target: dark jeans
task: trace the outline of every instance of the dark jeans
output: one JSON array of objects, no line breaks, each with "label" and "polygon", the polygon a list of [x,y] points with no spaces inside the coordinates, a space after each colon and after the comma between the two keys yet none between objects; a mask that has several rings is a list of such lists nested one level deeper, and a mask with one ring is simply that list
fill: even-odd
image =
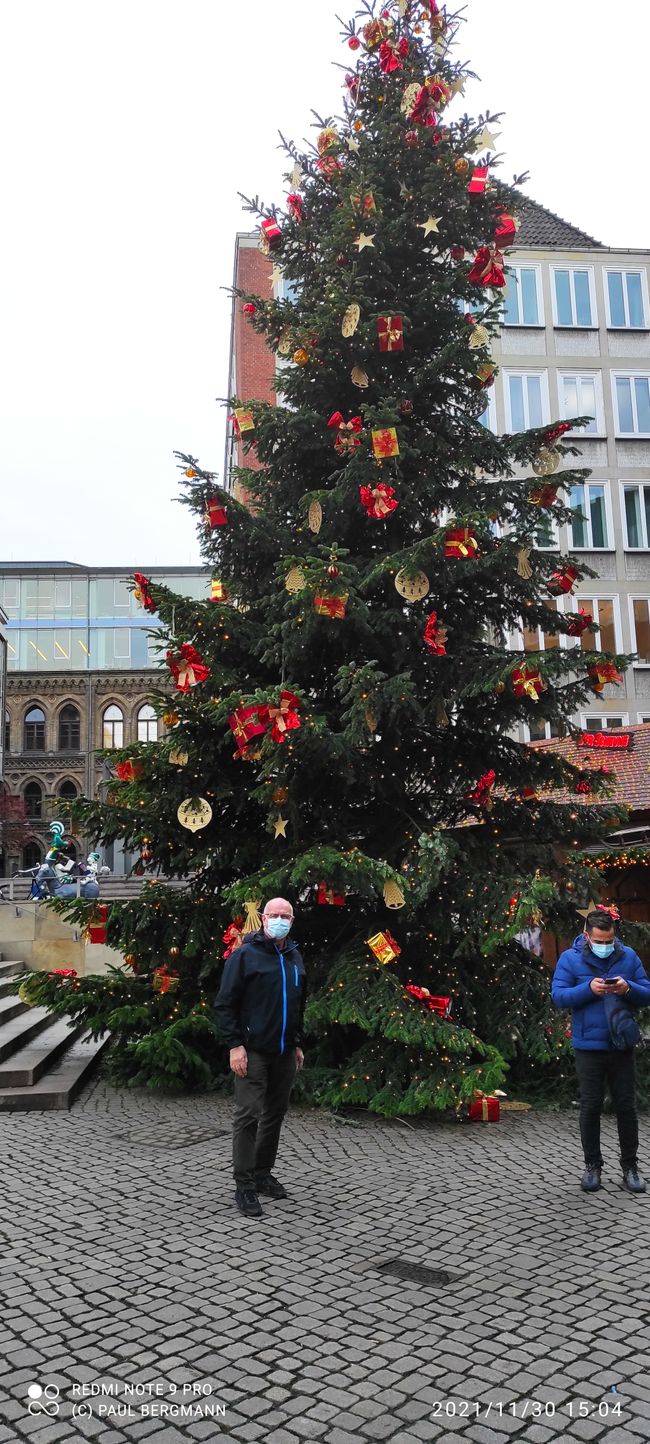
[{"label": "dark jeans", "polygon": [[233,1128],[233,1170],[237,1189],[254,1188],[256,1182],[271,1172],[276,1159],[282,1123],[288,1107],[291,1090],[297,1070],[295,1049],[291,1048],[283,1056],[248,1051],[248,1068],[246,1077],[234,1077],[235,1105]]},{"label": "dark jeans", "polygon": [[635,1060],[634,1049],[618,1050],[595,1050],[575,1049],[575,1060],[580,1092],[580,1130],[586,1165],[603,1165],[600,1147],[600,1122],[606,1084],[608,1082],[616,1114],[620,1149],[621,1166],[625,1169],[636,1166],[638,1147],[638,1125],[635,1095]]}]

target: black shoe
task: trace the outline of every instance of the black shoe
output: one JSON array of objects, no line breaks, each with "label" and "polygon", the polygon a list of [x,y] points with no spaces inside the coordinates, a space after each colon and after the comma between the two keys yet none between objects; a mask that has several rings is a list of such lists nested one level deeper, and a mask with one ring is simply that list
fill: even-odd
[{"label": "black shoe", "polygon": [[269,1174],[265,1177],[257,1181],[256,1186],[258,1192],[270,1197],[272,1199],[287,1199],[289,1195],[284,1187],[274,1176]]},{"label": "black shoe", "polygon": [[251,1188],[241,1190],[237,1189],[235,1193],[235,1201],[238,1208],[243,1215],[247,1217],[258,1217],[263,1216],[263,1210],[260,1204],[256,1191]]},{"label": "black shoe", "polygon": [[581,1189],[584,1191],[596,1191],[601,1188],[601,1166],[596,1164],[588,1164],[582,1177],[581,1182]]},{"label": "black shoe", "polygon": [[641,1193],[646,1191],[646,1183],[643,1177],[639,1172],[635,1165],[624,1170],[623,1179],[623,1186],[632,1193]]}]

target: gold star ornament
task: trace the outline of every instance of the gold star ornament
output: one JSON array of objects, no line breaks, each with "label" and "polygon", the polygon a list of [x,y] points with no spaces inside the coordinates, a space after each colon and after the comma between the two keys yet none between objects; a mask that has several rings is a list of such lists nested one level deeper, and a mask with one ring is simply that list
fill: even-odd
[{"label": "gold star ornament", "polygon": [[425,237],[432,233],[437,233],[439,229],[439,224],[443,217],[434,217],[430,215],[424,223],[418,223],[418,228],[423,229]]},{"label": "gold star ornament", "polygon": [[354,243],[356,245],[360,252],[367,247],[374,247],[374,237],[375,233],[369,234],[361,233]]},{"label": "gold star ornament", "polygon": [[275,820],[274,825],[275,828],[274,837],[277,838],[281,836],[286,839],[286,827],[288,823],[288,819],[284,819],[280,814]]},{"label": "gold star ornament", "polygon": [[489,150],[491,151],[495,150],[498,137],[501,132],[494,133],[486,126],[481,133],[476,139],[474,143],[474,150],[479,151]]}]

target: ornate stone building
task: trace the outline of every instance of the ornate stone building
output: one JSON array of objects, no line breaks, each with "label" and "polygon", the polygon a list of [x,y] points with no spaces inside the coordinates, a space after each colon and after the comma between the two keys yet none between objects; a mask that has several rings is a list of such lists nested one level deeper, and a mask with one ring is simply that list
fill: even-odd
[{"label": "ornate stone building", "polygon": [[[0,864],[6,876],[40,861],[48,846],[48,823],[58,815],[60,799],[77,795],[94,796],[107,768],[97,751],[159,738],[161,727],[150,701],[151,688],[160,686],[158,647],[150,634],[157,620],[143,613],[126,586],[129,569],[102,568],[94,570],[68,563],[14,564],[0,564],[0,602],[7,614],[7,687],[4,708],[4,782],[9,792],[24,799],[33,837],[20,856],[9,855]],[[186,595],[207,596],[209,582],[202,568],[148,568],[146,574]],[[117,845],[105,851],[104,860],[115,874],[127,873],[134,859]],[[94,839],[79,838],[79,852],[93,845]]]}]

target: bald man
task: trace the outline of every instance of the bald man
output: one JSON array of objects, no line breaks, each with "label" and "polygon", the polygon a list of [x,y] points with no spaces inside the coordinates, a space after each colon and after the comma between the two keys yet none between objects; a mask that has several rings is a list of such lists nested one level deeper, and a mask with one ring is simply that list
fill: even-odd
[{"label": "bald man", "polygon": [[244,1217],[262,1217],[259,1192],[273,1199],[287,1199],[287,1191],[271,1172],[276,1160],[282,1123],[295,1077],[305,1060],[302,1049],[307,977],[297,943],[288,937],[294,921],[293,906],[284,898],[275,898],[266,903],[262,915],[262,929],[246,937],[227,959],[215,1007],[221,1036],[230,1050],[230,1066],[234,1076],[235,1106],[233,1126],[233,1170],[236,1187],[235,1202]]}]

